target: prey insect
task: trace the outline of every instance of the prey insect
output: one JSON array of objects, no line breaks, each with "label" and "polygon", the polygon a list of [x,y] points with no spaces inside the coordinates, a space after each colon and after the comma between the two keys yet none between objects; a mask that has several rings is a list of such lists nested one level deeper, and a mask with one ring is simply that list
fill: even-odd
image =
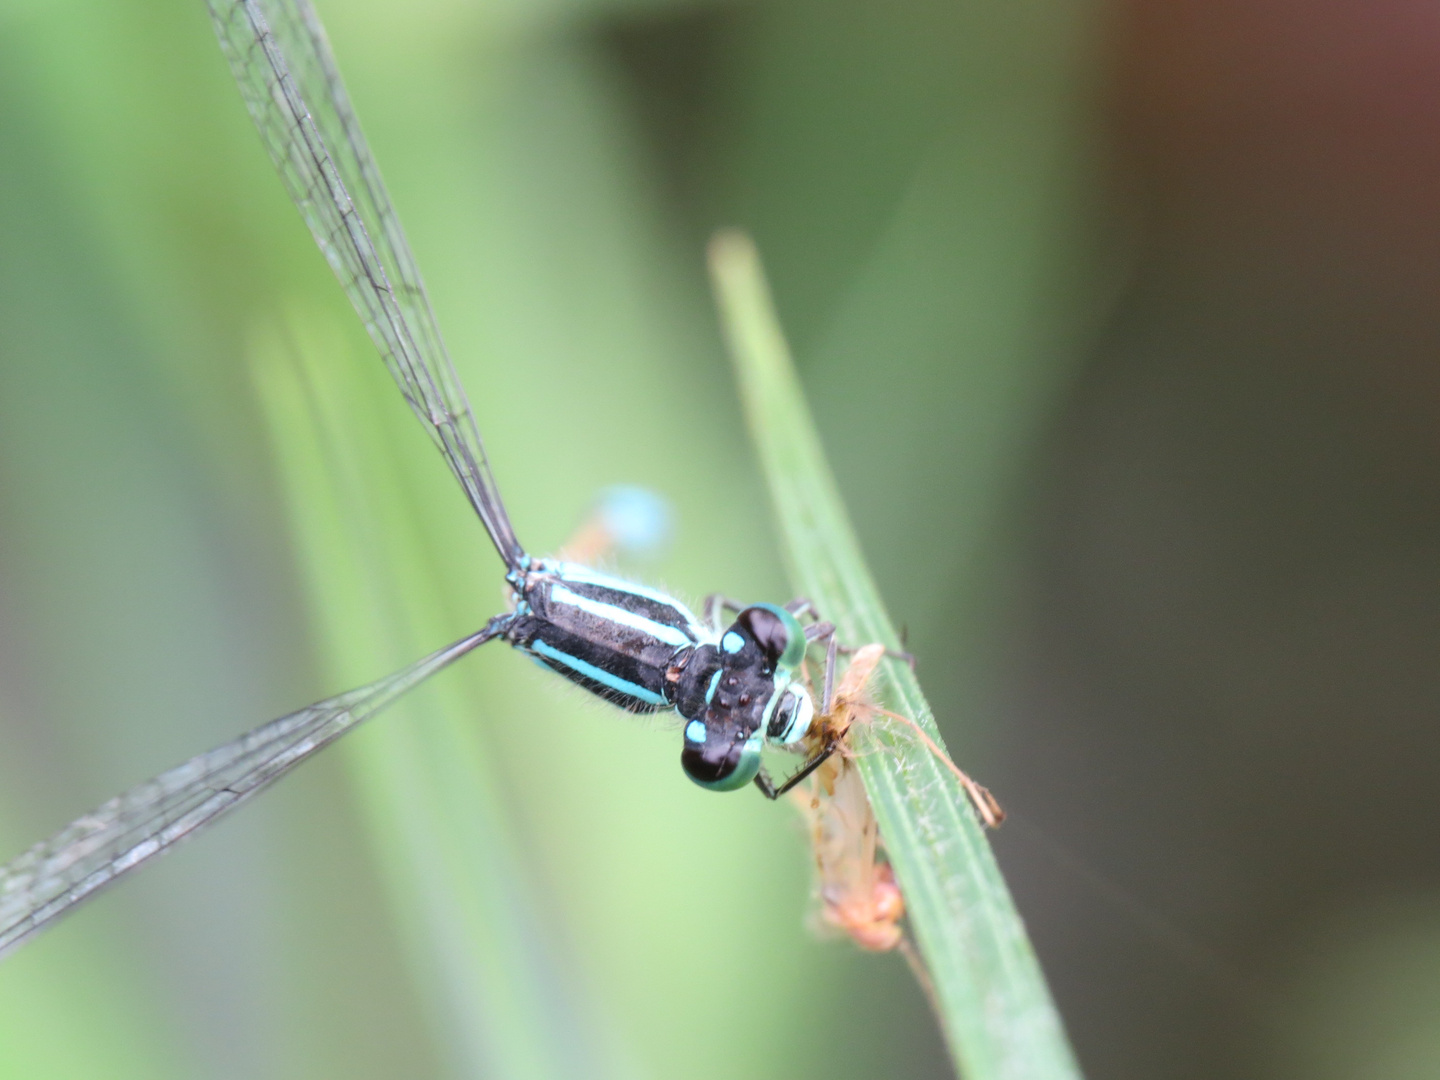
[{"label": "prey insect", "polygon": [[850,758],[833,756],[815,771],[812,782],[815,793],[798,788],[795,793],[809,821],[817,875],[821,925],[846,933],[859,947],[871,951],[887,951],[899,945],[904,935],[901,924],[905,911],[904,901],[889,863],[880,858],[879,829],[857,768]]},{"label": "prey insect", "polygon": [[809,645],[828,642],[835,653],[834,632],[807,603],[740,605],[712,596],[701,620],[679,601],[661,592],[603,574],[577,562],[533,557],[520,545],[495,482],[471,408],[441,338],[415,261],[335,66],[322,26],[307,0],[207,0],[213,23],[243,98],[286,187],[404,396],[450,467],[503,562],[513,605],[475,632],[380,681],[309,706],[205,753],[113,799],[0,869],[0,953],[10,948],[85,899],[214,821],[435,673],[490,640],[503,640],[542,666],[631,713],[674,712],[683,722],[682,768],[701,787],[729,792],[754,782],[773,800],[832,752],[825,746],[792,778],[776,786],[760,766],[764,747],[804,753],[816,708],[799,672]]},{"label": "prey insect", "polygon": [[880,859],[880,841],[878,825],[846,739],[859,711],[867,707],[866,688],[882,653],[880,646],[867,646],[857,651],[831,698],[818,716],[813,737],[832,750],[815,768],[809,786],[798,788],[791,795],[808,822],[816,868],[821,926],[848,934],[859,947],[872,951],[888,951],[900,944],[905,934],[900,924],[906,908],[889,863]]},{"label": "prey insect", "polygon": [[[875,704],[870,694],[872,680],[885,649],[873,643],[856,649],[837,686],[830,687],[834,667],[827,665],[821,707],[806,738],[813,774],[807,787],[795,789],[792,796],[809,825],[818,881],[821,925],[847,934],[859,947],[872,951],[886,951],[907,944],[901,924],[905,911],[904,900],[889,863],[881,858],[879,827],[856,764],[858,752],[851,733],[879,715],[908,726],[960,780],[983,823],[996,828],[1005,816],[990,792],[961,772],[918,725]],[[913,967],[919,964],[918,957],[906,953]]]}]

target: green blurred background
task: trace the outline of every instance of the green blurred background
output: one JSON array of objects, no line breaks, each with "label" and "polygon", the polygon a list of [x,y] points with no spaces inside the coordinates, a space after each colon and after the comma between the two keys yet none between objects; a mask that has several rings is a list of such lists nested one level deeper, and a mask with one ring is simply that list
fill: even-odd
[{"label": "green blurred background", "polygon": [[[523,541],[553,551],[607,484],[645,483],[675,502],[678,531],[663,559],[624,568],[688,596],[784,597],[786,589],[704,284],[702,244],[723,223],[755,231],[840,481],[895,619],[905,624],[950,747],[1014,813],[995,839],[1088,1074],[1097,1077],[1440,1077],[1440,789],[1437,398],[1440,16],[1420,5],[1156,0],[1088,7],[1047,0],[771,0],[767,2],[352,0],[320,9],[427,280]],[[377,360],[274,177],[196,0],[5,0],[0,7],[0,841],[13,853],[119,790],[266,719],[386,671],[476,626],[499,606],[498,562]],[[916,1077],[948,1075],[947,1056],[904,963],[808,935],[805,837],[787,808],[699,792],[677,768],[677,740],[581,699],[499,649],[474,657],[214,831],[42,936],[0,966],[0,1075],[22,1077]]]}]

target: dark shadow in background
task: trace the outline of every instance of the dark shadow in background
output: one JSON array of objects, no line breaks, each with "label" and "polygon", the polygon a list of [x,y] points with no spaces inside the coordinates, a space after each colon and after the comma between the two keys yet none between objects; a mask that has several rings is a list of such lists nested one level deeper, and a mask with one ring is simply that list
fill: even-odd
[{"label": "dark shadow in background", "polygon": [[[1440,243],[1440,8],[1353,0],[1134,0],[1119,13],[1112,102],[1116,181],[1141,224],[1141,252],[1131,285],[1038,454],[1035,491],[1021,521],[1023,563],[1009,608],[995,753],[984,775],[1017,812],[996,843],[1091,1077],[1177,1078],[1252,1077],[1286,1072],[1268,1046],[1298,924],[1351,900],[1440,886],[1440,723]],[[610,41],[638,88],[639,111],[667,168],[676,205],[705,220],[695,198],[714,106],[708,96],[736,17],[704,12],[615,29]],[[1112,898],[1067,860],[1085,864],[1121,891]],[[1139,904],[1170,926],[1147,927]]]},{"label": "dark shadow in background", "polygon": [[1000,840],[1002,855],[1089,1073],[1095,1077],[1250,1077],[1287,1071],[1267,1048],[1297,929],[1317,913],[1372,897],[1434,888],[1440,881],[1440,723],[1440,226],[1440,12],[1421,5],[1145,0],[1128,6],[1117,84],[1118,156],[1146,210],[1145,252],[1131,288],[1045,448],[1042,490],[1026,526],[1030,553],[1013,645],[998,788],[1056,840],[1165,917],[1251,985],[1243,988],[1143,936],[1128,913],[1103,901],[1019,832]]}]

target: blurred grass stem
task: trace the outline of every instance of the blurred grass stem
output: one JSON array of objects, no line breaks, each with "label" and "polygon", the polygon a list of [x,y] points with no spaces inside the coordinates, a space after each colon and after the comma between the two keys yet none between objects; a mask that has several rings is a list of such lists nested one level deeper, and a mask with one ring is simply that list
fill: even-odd
[{"label": "blurred grass stem", "polygon": [[[359,806],[367,821],[412,967],[454,1075],[520,1080],[623,1074],[586,1005],[559,989],[564,985],[529,891],[474,714],[474,697],[452,672],[410,693],[384,721],[344,743]],[[337,683],[355,682],[365,672],[384,671],[451,631],[445,600],[457,584],[446,580],[431,556],[388,416],[409,425],[409,417],[390,407],[391,387],[375,372],[350,361],[344,340],[325,320],[297,310],[281,333],[258,334],[253,356],[256,384],[265,407],[304,576],[326,661]]]}]

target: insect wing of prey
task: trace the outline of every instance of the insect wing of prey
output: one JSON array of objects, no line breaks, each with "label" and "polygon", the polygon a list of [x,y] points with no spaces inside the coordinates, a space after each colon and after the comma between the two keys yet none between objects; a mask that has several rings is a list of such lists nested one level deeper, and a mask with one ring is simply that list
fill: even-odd
[{"label": "insect wing of prey", "polygon": [[523,556],[494,480],[470,406],[442,340],[417,267],[339,75],[323,29],[308,0],[207,0],[216,32],[251,115],[289,193],[352,302],[397,384],[451,467],[508,568],[514,569]]}]

